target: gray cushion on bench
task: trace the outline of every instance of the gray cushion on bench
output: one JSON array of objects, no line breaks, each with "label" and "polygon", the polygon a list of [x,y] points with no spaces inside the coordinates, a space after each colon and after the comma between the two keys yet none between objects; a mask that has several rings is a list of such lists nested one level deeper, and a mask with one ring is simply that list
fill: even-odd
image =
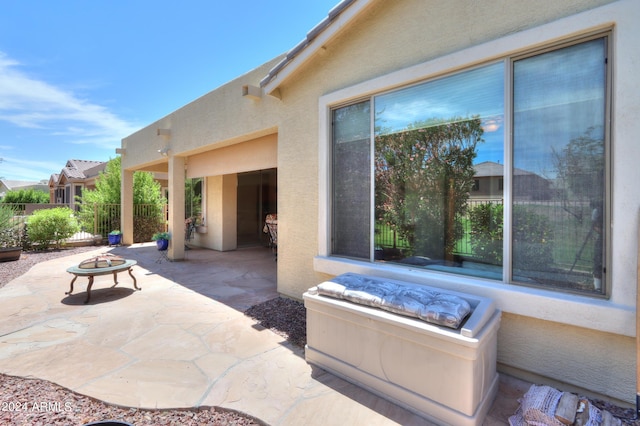
[{"label": "gray cushion on bench", "polygon": [[356,303],[381,309],[407,316],[418,318],[427,322],[456,329],[460,326],[465,317],[471,312],[471,305],[463,298],[453,295],[439,292],[429,288],[411,285],[405,285],[383,280],[385,279],[347,273],[334,278],[330,281],[322,283],[317,286],[318,294],[346,300]]}]

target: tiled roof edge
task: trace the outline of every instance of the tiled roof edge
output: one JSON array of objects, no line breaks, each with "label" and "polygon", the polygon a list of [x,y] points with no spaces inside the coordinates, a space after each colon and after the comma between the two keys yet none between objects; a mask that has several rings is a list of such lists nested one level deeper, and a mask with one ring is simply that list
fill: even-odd
[{"label": "tiled roof edge", "polygon": [[269,72],[260,82],[260,86],[263,87],[270,83],[284,67],[285,67],[301,52],[320,34],[329,27],[334,20],[349,6],[357,0],[343,0],[328,12],[328,16],[310,30],[302,41],[288,51],[284,59],[273,67]]}]

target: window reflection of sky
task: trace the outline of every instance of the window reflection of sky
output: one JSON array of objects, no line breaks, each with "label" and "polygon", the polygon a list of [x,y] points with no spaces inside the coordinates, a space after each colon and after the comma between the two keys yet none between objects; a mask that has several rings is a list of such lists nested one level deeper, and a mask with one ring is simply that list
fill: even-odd
[{"label": "window reflection of sky", "polygon": [[514,166],[550,177],[555,175],[553,168],[553,152],[560,152],[574,139],[585,134],[592,126],[599,130],[592,135],[603,138],[604,121],[605,53],[605,39],[597,39],[590,42],[572,46],[515,62],[514,67]]},{"label": "window reflection of sky", "polygon": [[[596,127],[595,137],[604,138],[604,102],[605,71],[604,60],[606,40],[601,38],[555,51],[519,60],[514,63],[514,126],[514,167],[530,171],[546,177],[554,177],[553,153],[561,151],[571,140],[583,135],[591,128]],[[425,126],[428,121],[446,121],[480,115],[485,131],[483,135],[484,143],[479,144],[475,164],[487,161],[504,163],[504,63],[499,62],[380,95],[375,97],[375,134],[380,135],[401,132],[412,126]]]},{"label": "window reflection of sky", "polygon": [[375,97],[375,105],[376,135],[380,135],[401,132],[416,124],[434,120],[443,121],[480,116],[485,130],[483,135],[484,143],[478,145],[478,156],[474,163],[486,161],[503,162],[504,128],[504,64],[499,62],[396,91]]}]

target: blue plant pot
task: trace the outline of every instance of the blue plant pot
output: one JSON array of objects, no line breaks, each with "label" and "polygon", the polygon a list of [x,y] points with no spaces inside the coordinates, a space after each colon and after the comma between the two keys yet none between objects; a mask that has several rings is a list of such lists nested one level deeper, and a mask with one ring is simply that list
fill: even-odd
[{"label": "blue plant pot", "polygon": [[156,241],[156,242],[158,250],[162,251],[167,250],[169,242],[168,240],[164,239],[160,239]]},{"label": "blue plant pot", "polygon": [[108,239],[109,245],[119,245],[121,241],[121,234],[115,235],[108,234]]}]

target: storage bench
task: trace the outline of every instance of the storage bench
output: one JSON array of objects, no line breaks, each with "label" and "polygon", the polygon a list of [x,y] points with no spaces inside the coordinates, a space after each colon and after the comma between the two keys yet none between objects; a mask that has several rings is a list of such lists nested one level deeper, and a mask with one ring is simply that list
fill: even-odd
[{"label": "storage bench", "polygon": [[[497,349],[497,334],[501,315],[491,299],[399,281],[356,274],[344,274],[310,289],[303,295],[307,316],[307,344],[305,354],[307,362],[322,368],[406,408],[432,421],[442,424],[465,425],[481,425],[497,393],[498,375],[496,371]],[[470,311],[457,328],[429,323],[421,319],[396,313],[397,307],[395,292],[412,294],[417,291],[426,291],[438,300],[451,300],[459,300],[470,307]],[[375,306],[390,299],[394,313]],[[346,287],[349,300],[340,299],[340,287]],[[367,288],[383,288],[380,294],[369,294]],[[353,303],[361,297],[365,304]],[[407,304],[415,307],[415,299]]]}]

